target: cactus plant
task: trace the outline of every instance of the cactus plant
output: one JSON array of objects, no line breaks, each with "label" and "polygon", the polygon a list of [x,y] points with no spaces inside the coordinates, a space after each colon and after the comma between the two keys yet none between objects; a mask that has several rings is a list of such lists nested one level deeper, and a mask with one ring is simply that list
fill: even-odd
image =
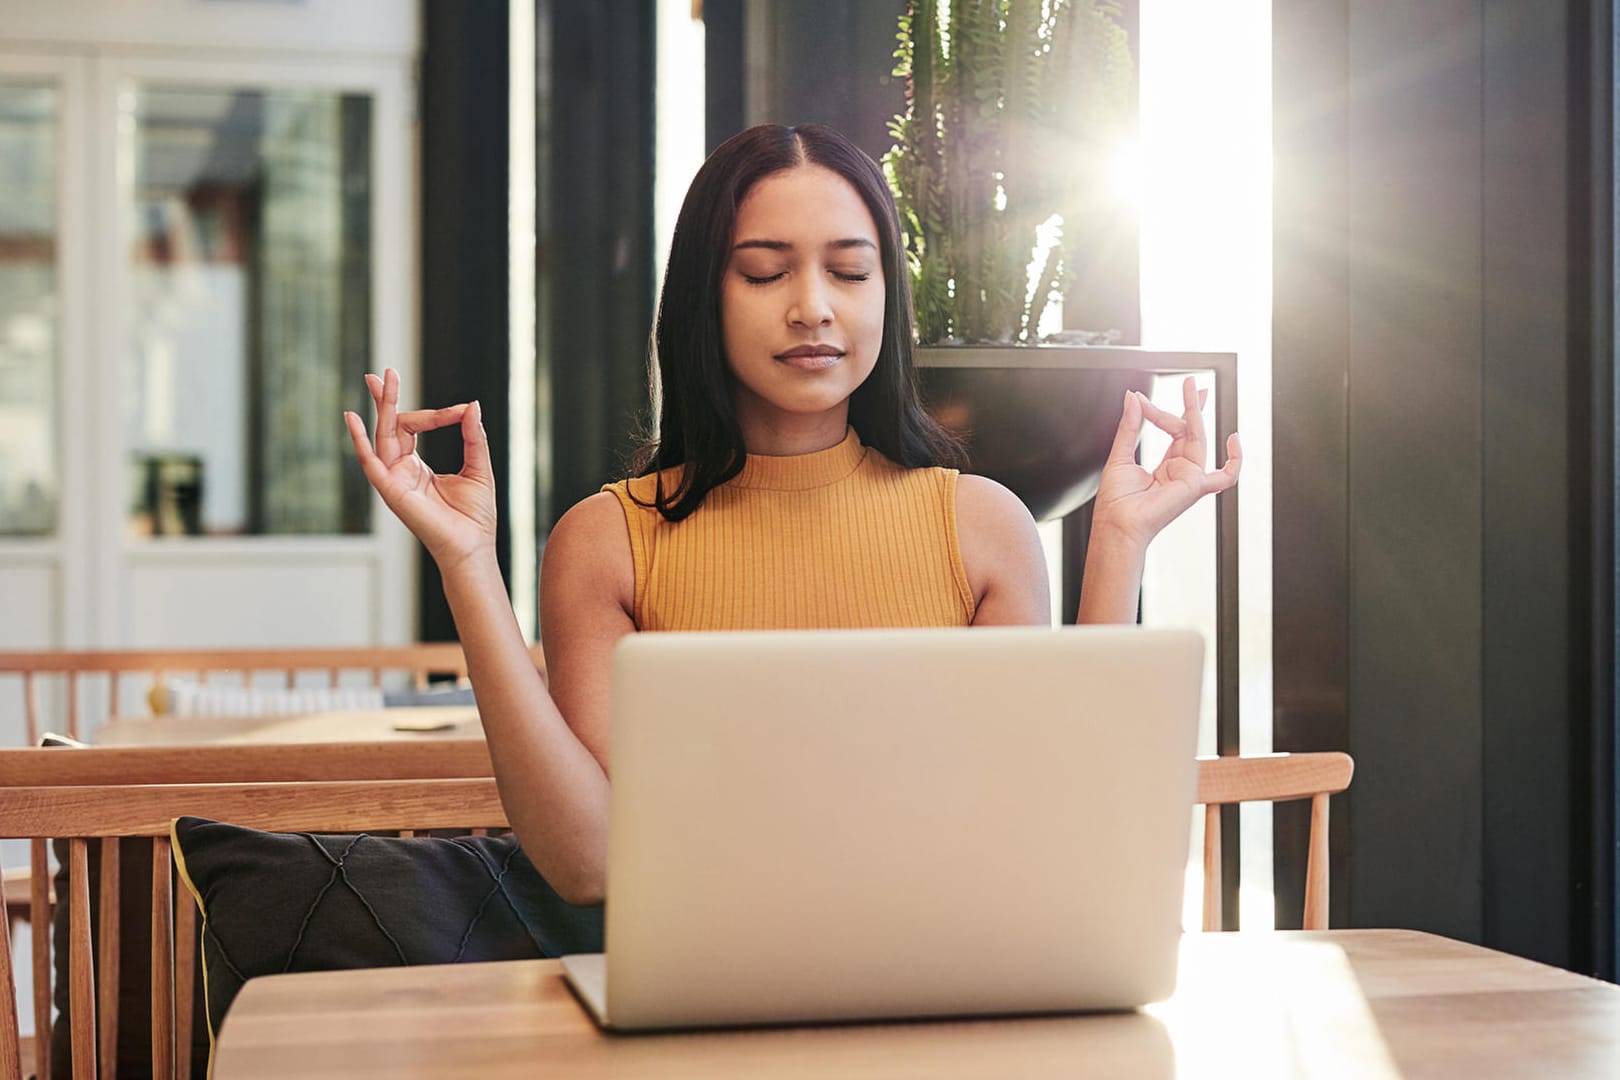
[{"label": "cactus plant", "polygon": [[[899,207],[914,287],[919,339],[923,342],[1033,342],[1046,305],[1071,279],[1073,228],[1106,183],[1107,164],[1134,123],[1135,72],[1118,0],[913,0],[899,22],[896,76],[906,79],[908,109],[889,124],[895,143],[882,162]],[[1036,229],[1056,218],[1057,241],[1039,253]]]}]

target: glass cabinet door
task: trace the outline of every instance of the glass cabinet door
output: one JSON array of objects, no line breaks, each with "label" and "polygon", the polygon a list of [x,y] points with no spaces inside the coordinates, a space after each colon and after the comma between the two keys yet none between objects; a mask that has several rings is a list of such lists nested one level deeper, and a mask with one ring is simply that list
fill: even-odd
[{"label": "glass cabinet door", "polygon": [[57,533],[60,497],[60,466],[58,454],[59,288],[57,220],[58,150],[60,135],[60,91],[53,85],[0,76],[0,538],[48,537]]},{"label": "glass cabinet door", "polygon": [[358,534],[369,532],[371,502],[340,419],[345,408],[370,416],[362,374],[372,369],[372,98],[364,93],[130,81],[118,94],[119,199],[123,203],[131,302],[123,417],[127,464],[126,532],[134,537]]}]

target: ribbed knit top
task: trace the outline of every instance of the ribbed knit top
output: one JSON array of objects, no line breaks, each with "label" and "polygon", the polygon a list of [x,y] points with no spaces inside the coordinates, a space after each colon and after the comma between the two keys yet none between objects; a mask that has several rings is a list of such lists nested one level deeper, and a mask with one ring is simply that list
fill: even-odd
[{"label": "ribbed knit top", "polygon": [[[620,499],[627,519],[635,573],[634,622],[642,631],[955,626],[970,624],[975,608],[958,547],[955,510],[956,470],[940,468],[904,468],[862,444],[852,427],[840,444],[820,452],[791,456],[748,455],[740,474],[709,492],[699,508],[679,523],[666,521],[653,505],[657,476],[649,475],[604,486]],[[666,491],[674,490],[679,471],[665,472]]]}]

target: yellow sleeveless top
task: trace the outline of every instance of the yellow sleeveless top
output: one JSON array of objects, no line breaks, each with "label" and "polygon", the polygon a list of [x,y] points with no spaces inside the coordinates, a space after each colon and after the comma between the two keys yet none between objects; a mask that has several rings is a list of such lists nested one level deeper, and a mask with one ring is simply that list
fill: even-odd
[{"label": "yellow sleeveless top", "polygon": [[[907,469],[862,444],[851,427],[842,443],[814,454],[780,457],[749,455],[739,475],[710,491],[698,509],[681,522],[669,522],[652,506],[657,478],[653,474],[604,486],[619,498],[627,519],[635,573],[634,623],[641,631],[959,626],[970,624],[975,608],[958,547],[955,506],[957,470],[938,468]],[[665,472],[666,490],[672,491],[679,476]]]}]

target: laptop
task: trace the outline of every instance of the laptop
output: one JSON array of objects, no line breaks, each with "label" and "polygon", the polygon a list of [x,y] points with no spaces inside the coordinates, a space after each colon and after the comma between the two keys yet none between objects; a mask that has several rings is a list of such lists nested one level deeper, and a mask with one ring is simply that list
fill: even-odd
[{"label": "laptop", "polygon": [[622,1031],[791,1023],[1128,1009],[1169,996],[1174,988],[1193,797],[1203,644],[1197,633],[1124,627],[637,633],[617,645],[613,673],[612,782],[604,953],[564,957],[566,978],[600,1025]]}]

